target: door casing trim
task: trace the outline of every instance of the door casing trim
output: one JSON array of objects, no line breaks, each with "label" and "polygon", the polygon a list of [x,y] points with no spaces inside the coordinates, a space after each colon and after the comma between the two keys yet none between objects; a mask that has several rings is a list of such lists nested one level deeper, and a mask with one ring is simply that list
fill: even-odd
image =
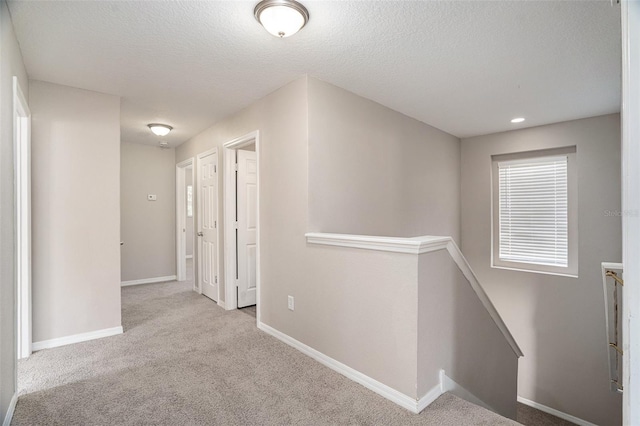
[{"label": "door casing trim", "polygon": [[[15,338],[16,352],[17,359],[28,358],[32,352],[32,325],[33,321],[32,306],[32,246],[31,195],[31,112],[17,77],[13,75],[13,134],[14,156],[15,204],[15,276],[16,294],[15,298],[16,318]],[[16,386],[17,390],[17,362],[16,364]]]},{"label": "door casing trim", "polygon": [[234,166],[236,150],[255,143],[257,166],[257,213],[256,236],[256,321],[260,323],[261,254],[260,231],[260,189],[261,185],[260,164],[260,134],[257,130],[227,142],[223,144],[224,156],[224,229],[225,281],[225,309],[230,310],[237,309],[236,281],[234,273],[236,260],[235,256],[236,246],[234,232],[236,196],[235,191],[236,178]]},{"label": "door casing trim", "polygon": [[[186,234],[181,231],[186,228],[186,212],[184,206],[186,202],[185,179],[188,167],[191,166],[192,182],[195,182],[195,160],[193,156],[181,162],[176,164],[176,276],[177,281],[182,281],[186,280]],[[198,283],[194,276],[194,290],[198,292]],[[195,226],[194,227],[193,241],[197,241]]]}]

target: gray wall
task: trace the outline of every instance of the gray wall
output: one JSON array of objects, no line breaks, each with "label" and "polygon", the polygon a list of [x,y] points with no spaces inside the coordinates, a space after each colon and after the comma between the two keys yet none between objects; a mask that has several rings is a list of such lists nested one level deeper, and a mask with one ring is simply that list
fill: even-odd
[{"label": "gray wall", "polygon": [[409,237],[423,235],[448,235],[459,241],[460,142],[458,138],[364,98],[316,79],[309,79],[309,231]]},{"label": "gray wall", "polygon": [[0,163],[0,311],[0,422],[4,419],[15,391],[15,381],[16,349],[15,344],[16,322],[15,302],[14,247],[15,242],[14,229],[14,192],[13,105],[12,77],[17,76],[25,97],[28,97],[29,84],[21,55],[5,1],[1,0],[0,5]]},{"label": "gray wall", "polygon": [[500,414],[515,419],[518,366],[518,358],[469,283],[445,249],[421,255],[419,260],[418,319],[418,395],[422,395],[438,383],[438,370],[444,368],[446,375]]},{"label": "gray wall", "polygon": [[284,322],[290,316],[289,324],[279,323],[266,323],[325,354],[417,400],[425,394],[419,392],[417,372],[418,364],[418,340],[417,336],[418,316],[418,259],[416,255],[375,251],[341,247],[314,246],[310,245],[303,254],[309,269],[304,284],[293,285],[290,290],[295,297],[295,312],[286,312],[286,303],[282,306]]},{"label": "gray wall", "polygon": [[[192,157],[211,148],[218,147],[219,169],[219,196],[222,197],[224,178],[222,144],[259,128],[262,146],[260,155],[261,179],[260,215],[262,250],[262,281],[266,291],[262,294],[263,318],[270,324],[274,318],[286,319],[286,300],[287,292],[307,275],[303,262],[297,262],[305,248],[304,234],[307,227],[307,82],[306,76],[291,83],[253,104],[249,107],[214,125],[178,147],[176,151],[176,163]],[[221,247],[224,242],[224,218],[220,209],[219,223]],[[194,259],[194,270],[197,278],[197,250]],[[224,276],[224,264],[222,258],[220,276]],[[221,297],[224,301],[224,286],[221,286]],[[194,209],[194,219],[197,224],[197,209]],[[288,206],[284,211],[279,206]]]},{"label": "gray wall", "polygon": [[[176,163],[227,142],[255,130],[260,130],[260,152],[261,298],[259,302],[262,322],[408,395],[417,396],[415,326],[417,319],[416,285],[412,287],[406,282],[417,279],[418,266],[415,257],[389,253],[374,253],[358,250],[306,246],[304,234],[310,230],[352,233],[445,233],[458,236],[459,162],[459,140],[352,94],[305,76],[289,84],[196,136],[176,149]],[[316,177],[311,171],[311,153],[324,161],[331,156],[338,156],[331,141],[335,134],[322,129],[326,126],[335,126],[340,140],[357,145],[351,154],[353,159],[369,156],[372,160],[361,165],[349,164],[357,172],[369,173],[371,167],[382,165],[377,171],[401,190],[403,185],[398,176],[404,168],[425,165],[422,173],[411,173],[406,183],[412,189],[397,200],[405,203],[403,209],[376,211],[386,205],[357,190],[348,194],[355,199],[333,205],[346,217],[342,223],[339,215],[326,216],[321,197],[311,204],[308,196],[322,190],[322,162],[316,163]],[[390,157],[387,149],[379,150],[385,139],[389,145],[401,142],[406,138],[423,140],[426,148],[419,143],[407,143],[402,147],[414,153],[405,153],[389,166],[375,159]],[[295,296],[296,309],[292,312],[287,309],[287,295]],[[397,219],[393,214],[405,210],[424,209],[411,216],[404,213]],[[418,191],[422,199],[416,203],[410,200],[410,191]],[[376,139],[376,150],[361,142],[368,138]],[[371,132],[366,129],[379,121],[385,124]],[[376,132],[387,132],[388,138],[374,138]],[[358,221],[362,217],[371,218],[364,228]],[[219,192],[223,187],[223,173],[219,173]],[[436,220],[440,229],[429,226],[429,220]],[[353,127],[338,123],[355,121],[359,124]],[[315,225],[310,227],[309,216],[317,218]],[[446,182],[436,178],[438,173],[444,173]],[[425,161],[408,160],[416,155]],[[393,187],[389,186],[385,194],[392,195]],[[370,191],[372,182],[363,182]],[[355,263],[365,268],[351,268]],[[338,118],[332,109],[339,109]]]},{"label": "gray wall", "polygon": [[[620,131],[619,114],[609,115],[466,139],[462,140],[462,250],[525,354],[520,360],[518,394],[523,397],[597,424],[621,424],[621,396],[610,392],[608,373],[603,294],[600,267],[602,261],[621,262],[621,217],[606,215],[607,209],[613,212],[621,210],[620,185]],[[577,146],[579,229],[579,278],[572,278],[490,268],[491,237],[491,155],[567,146]]]},{"label": "gray wall", "polygon": [[30,81],[30,99],[32,115],[32,176],[33,296],[33,341],[37,342],[87,332],[121,326],[120,297],[120,103],[119,97],[38,81]]},{"label": "gray wall", "polygon": [[[121,148],[120,174],[121,178],[120,187],[121,238],[124,243],[121,252],[121,280],[125,281],[172,276],[176,274],[176,245],[175,150],[151,146],[122,142]],[[147,194],[156,194],[157,201],[147,201]]]}]

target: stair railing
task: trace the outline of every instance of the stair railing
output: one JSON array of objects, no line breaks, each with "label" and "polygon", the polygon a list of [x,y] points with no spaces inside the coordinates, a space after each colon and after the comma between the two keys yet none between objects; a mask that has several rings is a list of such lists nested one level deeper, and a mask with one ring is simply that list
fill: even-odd
[{"label": "stair railing", "polygon": [[621,310],[623,297],[623,291],[624,281],[622,277],[623,271],[623,266],[619,263],[607,263],[605,261],[602,265],[603,286],[605,299],[605,315],[607,335],[607,344],[610,372],[611,391],[623,393],[622,378],[623,353],[622,344],[622,314]]}]

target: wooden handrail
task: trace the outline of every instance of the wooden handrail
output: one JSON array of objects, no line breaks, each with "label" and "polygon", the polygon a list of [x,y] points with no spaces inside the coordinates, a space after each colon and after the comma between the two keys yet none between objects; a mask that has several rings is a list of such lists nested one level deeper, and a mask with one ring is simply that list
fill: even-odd
[{"label": "wooden handrail", "polygon": [[624,280],[618,277],[617,273],[614,271],[607,270],[606,272],[606,276],[609,277],[613,278],[616,282],[623,286],[624,284]]}]

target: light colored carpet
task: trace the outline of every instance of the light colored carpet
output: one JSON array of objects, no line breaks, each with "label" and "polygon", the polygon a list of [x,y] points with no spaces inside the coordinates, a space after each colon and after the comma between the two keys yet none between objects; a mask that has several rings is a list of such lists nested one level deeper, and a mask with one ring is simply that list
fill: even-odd
[{"label": "light colored carpet", "polygon": [[240,308],[239,311],[246,314],[251,316],[255,319],[257,314],[256,311],[256,307],[255,305],[244,308]]},{"label": "light colored carpet", "polygon": [[41,351],[19,363],[19,380],[20,394],[12,425],[202,425],[281,425],[285,424],[308,425],[513,425],[517,423],[446,393],[419,415],[413,414],[340,375],[256,328],[255,319],[245,311],[225,311],[208,299],[192,291],[192,283],[171,282],[123,288],[123,335]]}]

